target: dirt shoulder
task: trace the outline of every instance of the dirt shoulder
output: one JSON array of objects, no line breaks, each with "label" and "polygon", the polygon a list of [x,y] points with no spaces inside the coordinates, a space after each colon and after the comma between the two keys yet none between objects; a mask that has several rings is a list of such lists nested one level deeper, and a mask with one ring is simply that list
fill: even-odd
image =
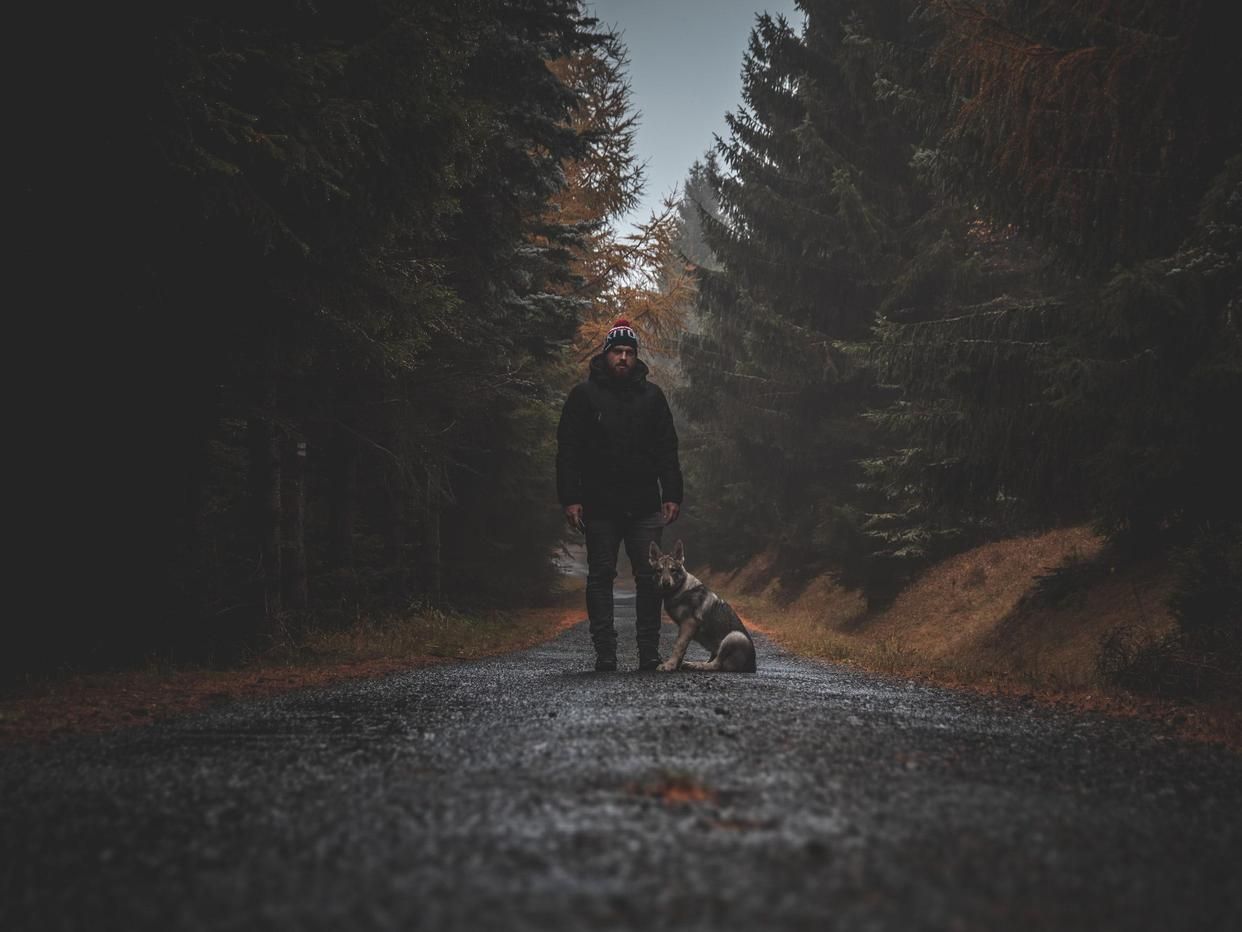
[{"label": "dirt shoulder", "polygon": [[13,696],[0,698],[0,745],[44,741],[64,736],[99,733],[165,720],[198,711],[217,703],[265,696],[461,660],[468,660],[520,650],[550,639],[582,619],[581,592],[570,587],[548,606],[518,611],[483,614],[451,614],[429,612],[403,617],[369,619],[341,631],[314,633],[294,644],[277,645],[237,670],[151,668],[116,672],[70,674],[33,683]]},{"label": "dirt shoulder", "polygon": [[1038,577],[1068,562],[1086,562],[1101,554],[1102,541],[1082,526],[992,543],[958,555],[929,569],[885,610],[869,613],[861,596],[824,575],[792,590],[777,578],[771,555],[761,555],[736,572],[707,574],[708,582],[736,606],[746,623],[796,654],[948,687],[1009,696],[1086,711],[1153,720],[1176,737],[1242,748],[1242,710],[1234,706],[1142,697],[1114,686],[1100,672],[1101,653],[1110,636],[1122,631],[1131,643],[1154,642],[1175,626],[1165,604],[1173,582],[1166,566],[1153,564],[1116,569],[1058,599],[1038,598],[1035,589]]}]

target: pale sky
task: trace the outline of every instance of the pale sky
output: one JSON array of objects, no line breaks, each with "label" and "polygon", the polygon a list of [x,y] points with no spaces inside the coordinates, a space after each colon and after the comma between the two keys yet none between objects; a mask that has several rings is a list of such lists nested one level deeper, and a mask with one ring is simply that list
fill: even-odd
[{"label": "pale sky", "polygon": [[621,232],[629,232],[629,224],[646,219],[667,193],[679,191],[692,163],[712,147],[713,133],[726,136],[725,112],[737,110],[741,103],[741,69],[751,27],[758,11],[784,15],[798,29],[803,19],[793,0],[585,0],[591,14],[621,32],[630,56],[629,75],[634,106],[642,113],[634,147],[639,161],[646,162],[646,188],[641,206],[619,225]]}]

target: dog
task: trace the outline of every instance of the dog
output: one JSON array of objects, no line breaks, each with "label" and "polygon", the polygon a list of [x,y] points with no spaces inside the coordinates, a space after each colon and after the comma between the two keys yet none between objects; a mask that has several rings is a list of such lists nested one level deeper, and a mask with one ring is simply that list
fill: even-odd
[{"label": "dog", "polygon": [[[659,671],[670,672],[680,669],[699,671],[756,672],[756,653],[751,636],[731,606],[684,569],[684,549],[682,541],[677,540],[671,554],[662,554],[654,540],[649,546],[649,561],[655,572],[657,587],[661,594],[665,611],[680,628],[671,656],[658,667]],[[709,651],[711,657],[706,662],[682,661],[691,640],[696,641]]]}]

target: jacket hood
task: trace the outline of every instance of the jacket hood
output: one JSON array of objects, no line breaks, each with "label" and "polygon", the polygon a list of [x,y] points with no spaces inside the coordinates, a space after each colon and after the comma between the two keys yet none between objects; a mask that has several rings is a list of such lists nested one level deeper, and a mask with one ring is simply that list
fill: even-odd
[{"label": "jacket hood", "polygon": [[[591,359],[589,369],[589,378],[607,386],[617,386],[622,383],[616,382],[608,371],[604,353],[599,353]],[[642,385],[646,380],[650,370],[646,363],[640,359],[636,359],[633,373],[625,384],[637,387]]]}]

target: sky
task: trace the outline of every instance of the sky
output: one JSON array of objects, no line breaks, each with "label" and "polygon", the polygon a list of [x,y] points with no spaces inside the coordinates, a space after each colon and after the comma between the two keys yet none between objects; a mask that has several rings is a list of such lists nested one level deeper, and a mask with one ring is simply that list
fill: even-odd
[{"label": "sky", "polygon": [[712,146],[713,134],[726,135],[725,113],[737,110],[741,103],[741,69],[750,31],[758,11],[784,15],[797,26],[802,20],[793,0],[586,0],[586,6],[603,24],[621,31],[630,56],[629,76],[634,107],[642,114],[634,145],[638,160],[645,163],[646,187],[641,205],[618,225],[623,234],[658,208],[665,194],[678,193],[692,163]]}]

